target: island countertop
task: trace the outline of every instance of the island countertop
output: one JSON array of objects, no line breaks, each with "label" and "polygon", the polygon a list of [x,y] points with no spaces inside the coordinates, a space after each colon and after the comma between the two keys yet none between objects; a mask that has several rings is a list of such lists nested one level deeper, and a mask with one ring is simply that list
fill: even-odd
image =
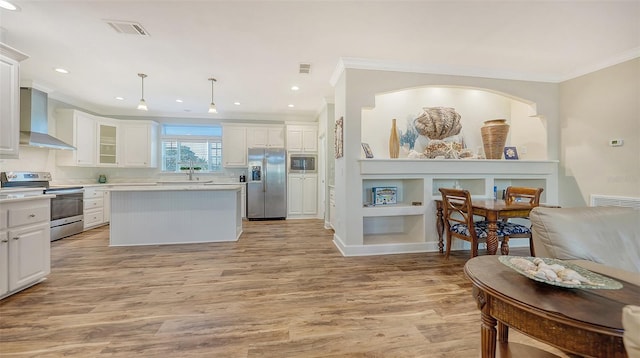
[{"label": "island countertop", "polygon": [[241,202],[243,185],[212,185],[142,185],[105,187],[96,189],[110,193],[110,246],[179,244],[232,241],[237,241],[242,233]]},{"label": "island countertop", "polygon": [[138,192],[145,191],[237,191],[241,190],[243,185],[239,184],[202,184],[188,185],[179,184],[175,185],[139,185],[117,186],[101,188],[97,190],[111,191],[109,192],[134,191]]}]

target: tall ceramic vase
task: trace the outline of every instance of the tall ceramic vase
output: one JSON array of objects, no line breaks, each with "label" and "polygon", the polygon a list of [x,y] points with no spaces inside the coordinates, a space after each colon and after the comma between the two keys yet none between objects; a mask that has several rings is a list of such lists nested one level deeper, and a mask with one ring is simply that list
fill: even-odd
[{"label": "tall ceramic vase", "polygon": [[506,123],[506,119],[495,119],[491,120],[485,121],[483,126],[481,128],[481,135],[486,159],[502,159],[503,151],[505,145],[510,126]]},{"label": "tall ceramic vase", "polygon": [[399,144],[399,137],[396,125],[396,119],[392,119],[392,123],[389,141],[389,154],[390,158],[398,158],[399,156],[400,145]]}]

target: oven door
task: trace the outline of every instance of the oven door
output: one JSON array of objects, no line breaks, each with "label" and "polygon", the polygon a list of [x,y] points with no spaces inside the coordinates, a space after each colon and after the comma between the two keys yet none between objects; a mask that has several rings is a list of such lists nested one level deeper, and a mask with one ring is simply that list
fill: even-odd
[{"label": "oven door", "polygon": [[46,194],[54,194],[57,196],[51,199],[51,221],[55,221],[57,220],[80,215],[83,215],[83,190],[59,190],[47,190]]},{"label": "oven door", "polygon": [[83,203],[84,189],[48,189],[45,193],[57,195],[51,199],[51,241],[57,240],[61,238],[79,233],[83,231]]}]

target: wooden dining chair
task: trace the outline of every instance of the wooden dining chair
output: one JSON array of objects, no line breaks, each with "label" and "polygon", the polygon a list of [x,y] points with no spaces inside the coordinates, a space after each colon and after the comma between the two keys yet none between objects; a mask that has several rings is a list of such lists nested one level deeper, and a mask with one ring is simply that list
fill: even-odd
[{"label": "wooden dining chair", "polygon": [[539,205],[540,197],[544,189],[540,188],[518,187],[510,186],[506,189],[504,201],[508,204],[519,202],[528,203],[537,206]]},{"label": "wooden dining chair", "polygon": [[[472,258],[478,255],[478,246],[480,242],[486,242],[488,234],[488,221],[474,221],[473,218],[471,198],[469,191],[458,189],[438,188],[442,195],[443,212],[446,234],[446,248],[445,259],[448,259],[450,254],[452,239],[457,238],[471,243],[471,256]],[[509,237],[504,235],[504,229],[507,224],[498,220],[498,238],[502,243],[502,248],[508,248],[508,243]],[[501,249],[502,254],[508,254],[508,250],[506,253]]]},{"label": "wooden dining chair", "polygon": [[[534,206],[538,206],[540,201],[540,196],[544,189],[542,188],[508,186],[506,190],[505,195],[505,201],[507,205],[514,203],[528,203]],[[507,226],[510,232],[508,234],[509,238],[529,238],[530,255],[535,257],[535,252],[533,244],[532,233],[530,227],[532,225],[527,226],[513,223]],[[504,218],[503,222],[507,223],[509,218]]]}]

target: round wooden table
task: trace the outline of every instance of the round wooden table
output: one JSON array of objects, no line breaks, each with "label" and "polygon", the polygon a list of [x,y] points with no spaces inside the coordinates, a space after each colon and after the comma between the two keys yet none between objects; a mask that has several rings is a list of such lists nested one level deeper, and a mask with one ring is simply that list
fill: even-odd
[{"label": "round wooden table", "polygon": [[523,333],[566,352],[588,357],[606,357],[610,358],[627,357],[623,343],[622,308],[628,304],[640,305],[640,286],[618,280],[624,286],[619,290],[563,288],[531,280],[499,262],[497,255],[475,257],[465,264],[464,271],[473,284],[473,296],[481,312],[481,343],[482,357],[496,357],[496,336],[501,345],[506,345],[508,341],[508,327],[514,328]]}]

